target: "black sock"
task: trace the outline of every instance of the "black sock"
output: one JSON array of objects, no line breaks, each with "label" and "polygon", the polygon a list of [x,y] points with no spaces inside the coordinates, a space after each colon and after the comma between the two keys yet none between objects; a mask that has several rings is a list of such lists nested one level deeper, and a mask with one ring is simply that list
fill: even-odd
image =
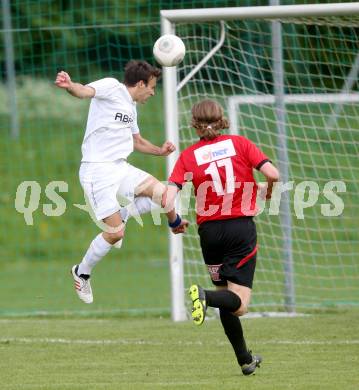
[{"label": "black sock", "polygon": [[226,310],[220,309],[220,319],[226,335],[230,342],[233,348],[237,358],[239,365],[248,364],[252,362],[252,355],[248,352],[243,334],[242,326],[239,318],[230,312]]},{"label": "black sock", "polygon": [[205,290],[206,302],[207,306],[214,307],[227,310],[231,312],[234,312],[241,307],[241,300],[239,296],[231,291],[227,290],[219,290],[213,291],[209,290]]},{"label": "black sock", "polygon": [[77,265],[76,269],[75,267],[75,272],[77,276],[81,277],[83,279],[88,280],[90,277],[90,275],[84,274],[79,275],[78,272],[78,270],[79,266]]}]

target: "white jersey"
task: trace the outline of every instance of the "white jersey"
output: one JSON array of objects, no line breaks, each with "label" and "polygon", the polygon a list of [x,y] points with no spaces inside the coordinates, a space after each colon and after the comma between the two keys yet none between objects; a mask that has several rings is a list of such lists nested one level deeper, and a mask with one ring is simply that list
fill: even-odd
[{"label": "white jersey", "polygon": [[87,85],[95,89],[95,95],[91,100],[88,116],[86,130],[82,145],[82,162],[89,162],[98,163],[113,162],[122,159],[126,159],[133,150],[133,134],[139,133],[139,129],[137,123],[137,114],[136,105],[124,84],[113,78],[105,78],[88,84]]}]

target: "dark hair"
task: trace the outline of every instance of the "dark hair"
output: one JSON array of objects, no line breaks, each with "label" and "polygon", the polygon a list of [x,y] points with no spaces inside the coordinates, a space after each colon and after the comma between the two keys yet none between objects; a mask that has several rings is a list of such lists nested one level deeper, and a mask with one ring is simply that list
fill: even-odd
[{"label": "dark hair", "polygon": [[161,70],[151,65],[145,61],[132,60],[126,64],[125,68],[124,79],[124,84],[129,87],[133,87],[141,80],[147,85],[150,79],[154,77],[158,78],[161,74]]},{"label": "dark hair", "polygon": [[229,124],[227,119],[223,115],[223,109],[221,105],[215,101],[211,100],[204,100],[192,106],[192,120],[191,125],[196,129],[199,136],[207,140],[211,140],[215,138],[220,135],[220,131],[224,129],[229,128]]}]

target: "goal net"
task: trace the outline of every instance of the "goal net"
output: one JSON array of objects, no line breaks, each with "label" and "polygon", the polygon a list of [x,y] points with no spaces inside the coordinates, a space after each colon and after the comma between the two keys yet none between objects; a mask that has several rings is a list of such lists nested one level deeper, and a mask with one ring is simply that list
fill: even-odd
[{"label": "goal net", "polygon": [[[228,9],[189,11],[187,16],[184,9],[179,16],[174,11],[163,12],[163,32],[174,32],[183,39],[187,50],[186,56],[175,72],[169,68],[165,73],[167,112],[167,118],[177,112],[178,126],[176,131],[180,151],[197,141],[197,135],[190,125],[192,104],[206,98],[214,99],[222,104],[231,123],[230,133],[245,135],[268,155],[279,169],[282,181],[288,190],[283,192],[278,213],[273,212],[273,204],[267,203],[261,214],[256,217],[259,249],[251,308],[260,311],[288,311],[335,307],[343,305],[359,305],[359,240],[357,226],[359,215],[358,197],[359,109],[358,77],[359,71],[359,4],[353,4],[353,8],[344,8],[350,4],[324,4],[320,6],[282,6],[271,12],[269,7],[257,7],[242,9]],[[195,219],[193,192],[188,188],[181,201],[190,206],[188,216],[192,223],[188,232],[182,239],[172,237],[173,289],[173,318],[182,319],[184,311],[184,291],[194,282],[211,289],[211,283],[202,259]],[[177,92],[172,87],[176,78]],[[256,175],[257,180],[264,180],[260,175]]]}]

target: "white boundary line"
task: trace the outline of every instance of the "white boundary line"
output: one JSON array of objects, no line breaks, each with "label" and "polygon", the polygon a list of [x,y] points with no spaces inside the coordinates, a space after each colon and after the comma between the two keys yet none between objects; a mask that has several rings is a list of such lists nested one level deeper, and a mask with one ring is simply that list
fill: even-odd
[{"label": "white boundary line", "polygon": [[[60,320],[75,320],[79,318],[89,320],[110,320],[117,318],[116,315],[122,315],[128,318],[135,318],[139,316],[137,314],[147,312],[155,316],[167,318],[165,317],[169,315],[169,310],[164,308],[162,309],[144,309],[146,310],[138,309],[109,310],[67,311],[41,311],[12,313],[10,312],[4,312],[0,314],[0,323],[18,320],[50,320],[59,317]],[[242,319],[263,318],[274,317],[272,318],[295,317],[307,316],[311,314],[302,313],[274,312],[258,312],[254,311],[242,316]],[[219,317],[218,309],[213,309],[213,312],[217,312]],[[101,316],[93,318],[92,317],[97,315]],[[208,316],[207,319],[211,319]]]},{"label": "white boundary line", "polygon": [[[188,341],[166,342],[135,339],[105,339],[101,340],[79,339],[53,338],[34,338],[12,337],[2,337],[0,340],[0,344],[18,343],[29,344],[55,344],[78,345],[143,345],[155,346],[176,345],[180,346],[207,345],[223,346],[228,344],[228,342],[216,342]],[[299,340],[295,341],[291,340],[278,340],[256,341],[252,341],[253,344],[272,345],[326,345],[330,346],[337,345],[359,345],[359,339],[355,339],[353,340],[337,340],[333,341],[327,340]]]},{"label": "white boundary line", "polygon": [[96,315],[104,316],[109,315],[111,316],[103,318],[114,318],[112,316],[120,315],[127,316],[129,319],[132,316],[136,317],[140,313],[142,317],[144,313],[158,316],[165,315],[169,315],[170,311],[169,308],[138,308],[136,309],[129,309],[89,310],[50,310],[48,311],[44,310],[38,311],[24,311],[14,312],[5,310],[0,313],[0,317],[21,318],[51,318],[59,316],[65,319],[89,317]]}]

